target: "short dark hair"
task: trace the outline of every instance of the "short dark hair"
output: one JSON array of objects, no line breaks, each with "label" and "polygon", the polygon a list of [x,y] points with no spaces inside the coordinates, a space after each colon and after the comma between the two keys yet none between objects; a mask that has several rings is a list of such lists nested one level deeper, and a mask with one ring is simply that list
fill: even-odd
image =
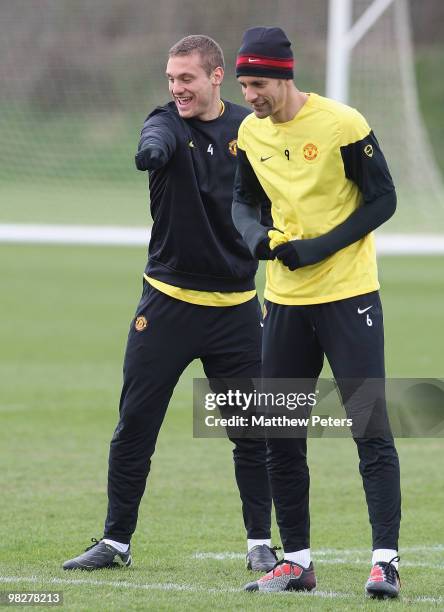
[{"label": "short dark hair", "polygon": [[202,66],[209,77],[213,70],[219,67],[224,68],[224,59],[223,52],[219,44],[210,37],[203,35],[190,35],[179,40],[169,51],[169,57],[187,55],[196,52],[200,55],[202,62]]}]

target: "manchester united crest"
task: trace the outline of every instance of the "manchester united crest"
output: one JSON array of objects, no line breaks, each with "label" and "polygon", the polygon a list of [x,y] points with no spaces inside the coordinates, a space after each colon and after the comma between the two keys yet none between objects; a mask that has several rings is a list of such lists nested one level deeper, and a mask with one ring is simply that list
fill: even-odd
[{"label": "manchester united crest", "polygon": [[230,154],[234,156],[238,155],[237,154],[237,139],[232,139],[228,144],[228,149]]},{"label": "manchester united crest", "polygon": [[302,150],[304,159],[309,162],[312,162],[316,160],[319,156],[319,149],[314,143],[310,142],[304,145]]},{"label": "manchester united crest", "polygon": [[134,326],[136,331],[140,332],[146,329],[148,322],[145,316],[138,316],[135,321],[135,322]]}]

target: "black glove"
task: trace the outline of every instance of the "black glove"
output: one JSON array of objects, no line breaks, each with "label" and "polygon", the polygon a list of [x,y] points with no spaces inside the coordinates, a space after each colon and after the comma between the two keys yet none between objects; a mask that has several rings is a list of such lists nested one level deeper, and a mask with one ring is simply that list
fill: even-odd
[{"label": "black glove", "polygon": [[276,247],[272,252],[272,256],[278,259],[292,271],[305,266],[317,263],[330,255],[326,250],[323,241],[323,237],[311,239],[300,239],[287,242]]},{"label": "black glove", "polygon": [[141,171],[150,170],[155,170],[161,168],[165,164],[164,157],[162,151],[156,148],[148,147],[141,150],[136,154],[135,158],[135,162],[137,169]]},{"label": "black glove", "polygon": [[298,244],[302,241],[295,240],[293,241],[289,241],[283,244],[277,246],[271,253],[284,264],[291,272],[302,266],[299,255],[297,250]]},{"label": "black glove", "polygon": [[271,260],[275,258],[275,256],[271,250],[269,246],[269,240],[268,236],[264,237],[258,244],[255,249],[255,255],[258,260]]}]

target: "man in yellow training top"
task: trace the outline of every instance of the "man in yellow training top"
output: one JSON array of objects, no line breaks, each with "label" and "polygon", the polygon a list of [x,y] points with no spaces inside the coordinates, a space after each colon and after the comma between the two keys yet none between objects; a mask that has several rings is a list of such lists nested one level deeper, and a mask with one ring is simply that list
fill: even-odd
[{"label": "man in yellow training top", "polygon": [[[395,189],[384,157],[377,140],[363,116],[353,108],[315,94],[299,92],[293,81],[293,57],[290,41],[280,28],[255,27],[246,31],[237,57],[236,74],[246,100],[255,111],[244,119],[239,129],[237,166],[232,213],[235,224],[254,255],[270,260],[267,265],[263,346],[263,378],[301,378],[317,380],[327,356],[347,410],[350,396],[360,389],[363,381],[376,379],[383,384],[385,376],[383,318],[380,298],[373,230],[392,216],[396,207]],[[380,383],[377,405],[371,392],[366,394],[360,408],[372,416],[377,408],[380,421],[386,424],[381,434],[354,436],[360,459],[359,467],[365,492],[373,538],[372,570],[365,589],[370,596],[395,597],[399,594],[398,547],[401,496],[398,457],[387,421],[384,393]],[[267,439],[269,450],[269,474],[285,558],[266,576],[245,586],[248,591],[312,590],[316,585],[309,542],[309,478],[305,437]],[[260,206],[270,200],[274,229],[270,232],[260,224]]]}]

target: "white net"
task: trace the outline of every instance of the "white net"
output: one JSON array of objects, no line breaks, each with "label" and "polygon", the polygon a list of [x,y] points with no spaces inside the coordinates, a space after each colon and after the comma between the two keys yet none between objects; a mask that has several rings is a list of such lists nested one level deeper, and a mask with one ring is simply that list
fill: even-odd
[{"label": "white net", "polygon": [[[141,124],[152,107],[169,100],[164,72],[168,50],[180,37],[193,33],[205,33],[216,39],[225,51],[227,71],[222,95],[237,102],[243,103],[234,75],[234,61],[243,30],[257,24],[283,26],[292,41],[296,60],[296,84],[303,90],[324,93],[328,0],[275,0],[228,0],[203,3],[199,0],[130,0],[13,0],[0,0],[0,173],[1,221],[85,222],[132,225],[146,223],[146,177],[135,170],[133,159]],[[358,46],[352,60],[351,102],[367,116],[386,152],[400,193],[399,213],[390,225],[390,231],[437,231],[444,218],[441,181],[432,156],[417,107],[408,19],[401,1],[388,10]],[[355,0],[357,17],[371,0]]]},{"label": "white net", "polygon": [[[418,104],[418,95],[415,77],[410,18],[407,1],[395,0],[352,51],[350,104],[357,107],[368,119],[382,146],[389,163],[397,187],[399,204],[397,213],[386,227],[380,229],[385,231],[426,232],[444,232],[444,186],[431,147]],[[373,0],[354,0],[354,17],[355,21],[371,4]]]}]

